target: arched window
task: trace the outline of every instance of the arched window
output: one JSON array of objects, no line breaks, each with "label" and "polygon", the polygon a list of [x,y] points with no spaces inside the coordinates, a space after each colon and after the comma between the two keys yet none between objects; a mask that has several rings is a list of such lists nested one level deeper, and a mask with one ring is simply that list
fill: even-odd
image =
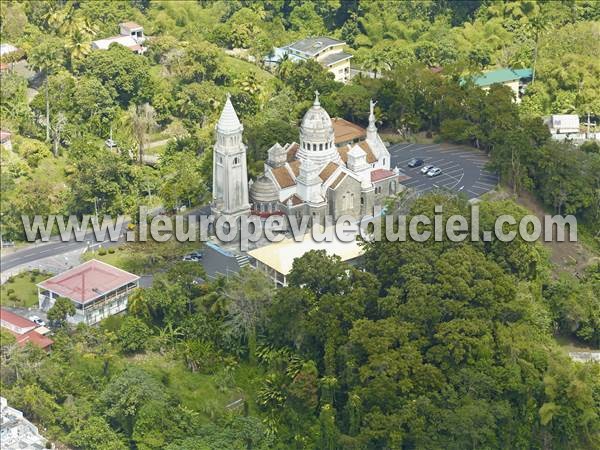
[{"label": "arched window", "polygon": [[390,194],[395,193],[396,189],[396,183],[395,181],[391,181],[390,180],[389,187]]},{"label": "arched window", "polygon": [[234,166],[239,164],[239,157],[234,157],[233,162],[233,164]]},{"label": "arched window", "polygon": [[312,146],[313,151],[316,151],[317,149],[317,144],[313,143]]},{"label": "arched window", "polygon": [[319,150],[322,151],[323,149],[323,145],[321,142],[319,145]]}]

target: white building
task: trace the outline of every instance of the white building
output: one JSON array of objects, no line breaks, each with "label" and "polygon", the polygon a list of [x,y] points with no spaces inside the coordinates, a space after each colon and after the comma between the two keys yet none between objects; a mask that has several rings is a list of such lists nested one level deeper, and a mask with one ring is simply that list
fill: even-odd
[{"label": "white building", "polygon": [[27,420],[20,411],[8,406],[7,401],[4,397],[0,397],[0,449],[13,450],[21,449],[34,450],[46,448],[46,439],[39,434],[37,427]]},{"label": "white building", "polygon": [[545,119],[545,123],[548,125],[550,133],[554,135],[557,134],[565,134],[580,133],[580,123],[578,115],[572,114],[555,114],[557,115],[552,115]]},{"label": "white building", "polygon": [[14,52],[18,51],[18,48],[11,44],[5,43],[1,44],[0,45],[0,57],[5,56]]},{"label": "white building", "polygon": [[246,147],[242,141],[243,126],[239,120],[231,102],[230,95],[227,93],[227,99],[219,120],[216,126],[216,140],[213,153],[213,196],[212,211],[215,216],[224,216],[229,220],[240,216],[249,214],[250,208],[248,193],[248,185],[246,151]]},{"label": "white building", "polygon": [[38,294],[39,308],[46,311],[52,307],[58,297],[65,297],[72,301],[76,310],[75,316],[67,318],[70,322],[75,323],[83,322],[89,325],[93,325],[103,319],[126,310],[129,296],[139,285],[139,276],[130,273],[100,261],[96,260],[91,260],[38,284]]},{"label": "white building", "polygon": [[107,50],[111,44],[116,43],[130,49],[130,50],[139,54],[142,54],[148,49],[142,45],[146,39],[143,31],[143,27],[133,22],[125,22],[120,24],[119,23],[120,35],[98,40],[92,41],[92,49],[99,50]]},{"label": "white building", "polygon": [[329,72],[333,73],[336,81],[345,82],[350,81],[350,62],[352,55],[348,53],[344,52],[345,42],[328,37],[322,37],[307,38],[293,43],[283,47],[274,48],[272,55],[267,58],[267,62],[278,64],[287,55],[288,60],[297,61],[314,59],[326,68]]},{"label": "white building", "polygon": [[366,130],[343,119],[331,119],[326,110],[321,107],[317,92],[313,105],[305,114],[300,127],[299,143],[275,144],[268,150],[268,157],[264,167],[264,174],[251,184],[250,197],[253,213],[263,215],[275,214],[323,216],[329,215],[336,218],[346,214],[356,217],[373,213],[373,208],[384,203],[386,198],[400,191],[402,178],[398,169],[390,170],[390,154],[378,133],[375,123],[374,102],[370,103],[369,125]]},{"label": "white building", "polygon": [[323,234],[330,233],[332,240],[317,242],[312,239],[311,233],[304,234],[301,241],[297,241],[292,238],[288,238],[278,242],[254,249],[248,252],[252,266],[263,272],[279,287],[284,287],[288,285],[288,277],[292,269],[295,259],[299,258],[311,250],[324,250],[328,256],[338,256],[343,261],[351,263],[356,260],[364,253],[364,249],[355,238],[358,231],[349,231],[345,233],[341,241],[333,228],[325,229],[318,227]]}]

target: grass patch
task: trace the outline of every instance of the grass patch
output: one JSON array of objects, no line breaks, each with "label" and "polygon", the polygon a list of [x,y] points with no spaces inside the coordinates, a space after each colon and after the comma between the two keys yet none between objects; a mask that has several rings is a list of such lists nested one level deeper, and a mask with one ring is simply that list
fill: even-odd
[{"label": "grass patch", "polygon": [[179,400],[183,406],[198,412],[208,421],[216,416],[225,412],[225,406],[241,397],[247,398],[242,389],[234,383],[228,385],[220,372],[214,374],[194,373],[187,369],[182,361],[168,358],[158,354],[145,354],[135,358],[133,363],[139,366],[162,382],[166,387],[169,393]]},{"label": "grass patch", "polygon": [[24,272],[8,279],[6,283],[1,286],[0,291],[0,298],[2,306],[21,307],[27,308],[38,305],[38,293],[36,284],[47,279],[52,275],[37,271],[31,272]]},{"label": "grass patch", "polygon": [[568,352],[587,352],[596,351],[599,349],[591,347],[572,336],[559,334],[554,336],[555,340],[561,348]]},{"label": "grass patch", "polygon": [[[183,255],[199,249],[199,244],[192,242],[181,243],[173,240],[159,244],[155,241],[126,243],[119,246],[111,247],[109,251],[105,249],[86,252],[83,256],[84,260],[96,259],[120,268],[138,275],[155,273],[159,271],[163,270],[173,263],[180,260]],[[114,250],[114,253],[108,252]]]}]

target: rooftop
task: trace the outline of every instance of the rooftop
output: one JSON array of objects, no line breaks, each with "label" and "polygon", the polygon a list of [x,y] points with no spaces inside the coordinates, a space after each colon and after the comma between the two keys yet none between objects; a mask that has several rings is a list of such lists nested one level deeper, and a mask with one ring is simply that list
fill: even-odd
[{"label": "rooftop", "polygon": [[242,126],[240,121],[231,102],[230,96],[228,93],[225,105],[222,111],[221,115],[217,124],[217,130],[224,132],[239,131]]},{"label": "rooftop", "polygon": [[61,296],[66,297],[76,302],[84,304],[130,283],[137,281],[140,277],[100,261],[94,259],[89,261],[38,284],[38,287],[52,292]]},{"label": "rooftop", "polygon": [[0,320],[11,324],[19,328],[30,328],[28,327],[34,328],[38,326],[33,322],[28,319],[14,313],[3,308],[0,308]]},{"label": "rooftop", "polygon": [[[331,230],[334,238],[331,242],[316,242],[312,237],[310,232],[303,236],[302,241],[297,242],[292,238],[285,239],[280,242],[268,245],[249,251],[248,254],[253,258],[280,273],[287,276],[291,271],[294,260],[302,256],[309,251],[314,250],[325,250],[328,255],[336,255],[340,257],[342,261],[346,261],[354,259],[358,257],[363,253],[363,249],[355,239],[348,242],[344,242],[339,240],[334,230]],[[353,239],[355,233],[349,233],[345,236],[348,240]]]},{"label": "rooftop", "polygon": [[39,333],[35,329],[21,335],[16,335],[16,341],[19,346],[24,346],[28,343],[32,343],[34,345],[43,349],[47,348],[54,344],[53,340]]},{"label": "rooftop", "polygon": [[337,144],[348,142],[352,141],[356,139],[362,139],[366,138],[366,133],[365,129],[359,126],[344,119],[340,118],[332,118],[332,125],[334,130],[335,142]]},{"label": "rooftop", "polygon": [[504,68],[486,72],[480,76],[474,77],[474,81],[477,86],[488,86],[499,83],[503,83],[516,80],[531,78],[532,76],[532,69],[527,68],[525,69],[512,69]]},{"label": "rooftop", "polygon": [[93,41],[93,43],[98,49],[103,50],[107,50],[111,44],[116,43],[126,47],[134,51],[138,51],[141,47],[137,41],[131,36],[122,36],[121,35]]},{"label": "rooftop", "polygon": [[142,26],[134,22],[128,21],[129,22],[124,22],[119,24],[120,26],[125,27],[131,30],[134,30],[139,28],[143,28]]},{"label": "rooftop", "polygon": [[320,52],[324,49],[336,45],[345,44],[345,42],[335,39],[327,37],[314,37],[312,38],[307,38],[293,43],[287,46],[289,48],[306,54],[310,56],[313,56]]},{"label": "rooftop", "polygon": [[393,171],[385,169],[376,169],[371,172],[371,181],[373,182],[377,182],[388,178],[395,177],[396,175]]},{"label": "rooftop", "polygon": [[336,53],[330,54],[319,60],[323,65],[329,66],[341,61],[352,58],[352,55],[348,53],[344,52],[338,52],[340,53]]}]

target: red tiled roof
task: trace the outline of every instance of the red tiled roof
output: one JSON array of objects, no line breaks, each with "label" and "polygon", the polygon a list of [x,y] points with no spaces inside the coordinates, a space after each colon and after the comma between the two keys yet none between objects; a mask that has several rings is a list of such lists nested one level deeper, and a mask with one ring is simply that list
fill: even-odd
[{"label": "red tiled roof", "polygon": [[372,171],[370,175],[371,175],[371,181],[373,182],[377,182],[391,177],[395,177],[396,175],[393,171],[385,169],[377,169],[373,171]]},{"label": "red tiled roof", "polygon": [[365,129],[359,126],[344,119],[340,118],[332,118],[332,124],[334,131],[335,144],[352,141],[355,139],[366,139],[366,134]]},{"label": "red tiled roof", "polygon": [[369,164],[371,164],[377,161],[377,159],[374,154],[368,143],[365,141],[358,143],[359,147],[367,154],[366,159]]},{"label": "red tiled roof", "polygon": [[285,166],[279,167],[272,169],[272,173],[277,182],[281,188],[286,188],[295,185],[295,181],[292,178]]},{"label": "red tiled roof", "polygon": [[299,147],[299,144],[294,142],[288,147],[287,152],[287,160],[288,162],[292,162],[294,160]]},{"label": "red tiled roof", "polygon": [[295,194],[294,194],[291,196],[285,200],[284,200],[283,204],[287,204],[291,199],[293,207],[303,203],[302,199],[301,199]]},{"label": "red tiled roof", "polygon": [[301,162],[300,160],[295,160],[293,161],[288,163],[290,168],[294,174],[295,178],[296,177],[299,175]]},{"label": "red tiled roof", "polygon": [[338,165],[332,162],[329,162],[322,170],[319,175],[319,176],[324,183],[335,171],[338,167]]},{"label": "red tiled roof", "polygon": [[38,326],[33,322],[28,319],[14,313],[3,308],[0,308],[0,320],[7,322],[19,328],[27,328],[31,327],[34,328]]},{"label": "red tiled roof", "polygon": [[346,176],[346,173],[342,172],[330,186],[331,189],[336,189],[337,187]]},{"label": "red tiled roof", "polygon": [[40,288],[49,290],[59,295],[70,299],[79,303],[86,303],[92,300],[127,284],[137,281],[140,277],[97,260],[91,260],[38,284]]},{"label": "red tiled roof", "polygon": [[28,332],[21,335],[16,336],[16,342],[21,346],[25,346],[29,342],[43,349],[50,347],[54,342],[53,340],[36,332],[34,329]]}]

